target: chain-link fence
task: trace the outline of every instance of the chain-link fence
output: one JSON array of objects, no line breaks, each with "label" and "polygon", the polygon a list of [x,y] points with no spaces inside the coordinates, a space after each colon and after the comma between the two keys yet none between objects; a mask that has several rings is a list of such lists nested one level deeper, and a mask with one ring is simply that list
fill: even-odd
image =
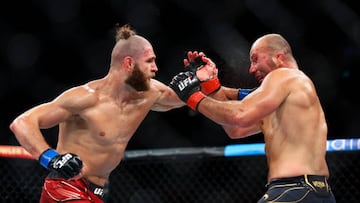
[{"label": "chain-link fence", "polygon": [[[267,168],[265,155],[228,157],[189,154],[185,156],[178,156],[127,158],[112,172],[106,192],[106,202],[111,203],[244,203],[254,203],[262,196],[265,191]],[[0,202],[13,202],[20,203],[38,202],[43,180],[47,173],[35,160],[0,158],[1,169]],[[326,155],[331,174],[330,183],[338,203],[358,203],[360,199],[360,181],[359,176],[360,154],[357,150],[350,152],[331,152]]]}]

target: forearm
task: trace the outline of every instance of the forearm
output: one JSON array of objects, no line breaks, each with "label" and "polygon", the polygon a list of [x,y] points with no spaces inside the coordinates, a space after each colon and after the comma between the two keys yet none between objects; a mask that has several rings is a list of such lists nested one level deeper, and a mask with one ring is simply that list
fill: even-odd
[{"label": "forearm", "polygon": [[207,95],[217,100],[222,101],[233,100],[237,100],[237,97],[239,89],[226,87],[225,86],[221,86],[221,88],[217,91],[210,95]]},{"label": "forearm", "polygon": [[39,127],[35,128],[36,125],[31,125],[32,122],[24,117],[20,117],[11,122],[10,128],[14,133],[19,142],[35,159],[39,161],[40,165],[49,170],[54,171],[58,173],[63,177],[67,179],[74,177],[79,174],[81,170],[83,165],[81,159],[77,155],[69,153],[61,154],[56,151],[56,150],[51,148],[46,142],[39,129]]},{"label": "forearm", "polygon": [[152,111],[163,112],[165,112],[173,109],[182,107],[186,105],[185,103],[181,101],[182,102],[174,103],[162,104],[158,103],[153,105],[151,108]]},{"label": "forearm", "polygon": [[251,127],[247,127],[229,126],[224,125],[222,126],[224,130],[229,137],[233,139],[243,138],[260,133],[261,131],[259,127],[260,126],[254,125],[249,126]]},{"label": "forearm", "polygon": [[239,101],[218,102],[209,98],[205,98],[198,106],[198,111],[199,111],[208,118],[212,120],[216,123],[222,126],[222,127],[228,136],[233,139],[243,138],[249,136],[262,132],[259,126],[260,125],[249,123],[247,119],[241,115],[243,112],[228,107],[234,107],[229,103],[237,102]]},{"label": "forearm", "polygon": [[208,118],[212,120],[216,123],[223,126],[233,126],[238,124],[235,120],[236,119],[233,108],[230,109],[228,103],[232,101],[230,101],[224,102],[219,100],[208,97],[205,97],[198,105],[198,111]]},{"label": "forearm", "polygon": [[237,100],[221,101],[208,97],[205,97],[198,105],[198,111],[210,119],[219,124],[223,126],[231,126],[236,127],[247,128],[257,124],[255,114],[251,109],[255,109],[246,106],[241,102]]},{"label": "forearm", "polygon": [[166,91],[162,92],[160,97],[157,101],[156,104],[155,102],[151,108],[152,112],[153,111],[163,112],[168,111],[173,109],[178,108],[185,106],[186,106],[186,103],[182,101],[172,89],[167,87]]}]

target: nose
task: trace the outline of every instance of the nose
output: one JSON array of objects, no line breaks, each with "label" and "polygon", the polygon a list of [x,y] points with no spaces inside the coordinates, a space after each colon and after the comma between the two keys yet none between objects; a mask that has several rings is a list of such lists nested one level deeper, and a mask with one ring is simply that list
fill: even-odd
[{"label": "nose", "polygon": [[156,64],[154,64],[153,69],[154,72],[157,72],[158,70],[158,68]]},{"label": "nose", "polygon": [[254,74],[256,72],[256,68],[252,65],[250,65],[249,72],[250,74]]}]

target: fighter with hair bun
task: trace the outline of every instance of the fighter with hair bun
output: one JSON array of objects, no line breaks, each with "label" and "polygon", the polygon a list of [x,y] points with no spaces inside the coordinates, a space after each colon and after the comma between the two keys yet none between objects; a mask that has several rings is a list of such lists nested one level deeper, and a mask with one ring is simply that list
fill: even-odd
[{"label": "fighter with hair bun", "polygon": [[[156,58],[152,45],[148,40],[138,34],[128,24],[117,28],[116,42],[111,54],[111,61],[108,73],[102,78],[68,89],[51,101],[34,107],[21,114],[10,124],[10,128],[15,135],[19,143],[44,167],[50,171],[44,182],[40,202],[93,202],[98,203],[103,202],[103,188],[111,173],[118,165],[124,155],[127,144],[149,111],[165,111],[185,105],[170,87],[153,78],[158,70],[155,62]],[[41,130],[59,126],[58,141],[55,150],[45,140]],[[199,72],[199,77],[207,74]]]}]

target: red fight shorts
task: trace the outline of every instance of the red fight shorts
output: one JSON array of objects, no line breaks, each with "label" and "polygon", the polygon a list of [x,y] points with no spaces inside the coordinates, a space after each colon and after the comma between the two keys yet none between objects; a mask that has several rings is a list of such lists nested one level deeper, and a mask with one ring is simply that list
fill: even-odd
[{"label": "red fight shorts", "polygon": [[103,198],[104,192],[103,187],[94,184],[90,182],[85,179],[73,180],[68,180],[61,178],[50,178],[46,177],[44,183],[40,199],[40,203],[51,203],[64,202],[71,201],[71,203],[103,203],[102,196]]}]

